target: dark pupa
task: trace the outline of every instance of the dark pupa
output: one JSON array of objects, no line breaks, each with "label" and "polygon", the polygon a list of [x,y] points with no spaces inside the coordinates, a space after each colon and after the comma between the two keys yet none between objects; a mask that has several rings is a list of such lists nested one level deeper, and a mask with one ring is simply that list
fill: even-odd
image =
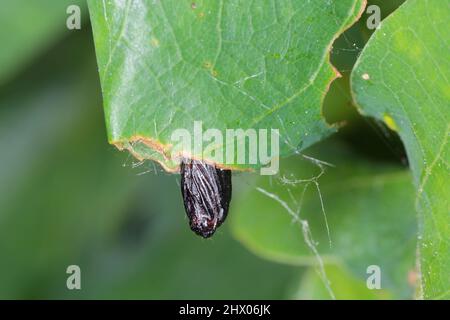
[{"label": "dark pupa", "polygon": [[184,159],[181,163],[181,189],[185,208],[189,221],[191,230],[197,234],[205,238],[211,237],[219,226],[223,223],[227,215],[232,192],[231,181],[231,170],[224,170],[197,160]]}]

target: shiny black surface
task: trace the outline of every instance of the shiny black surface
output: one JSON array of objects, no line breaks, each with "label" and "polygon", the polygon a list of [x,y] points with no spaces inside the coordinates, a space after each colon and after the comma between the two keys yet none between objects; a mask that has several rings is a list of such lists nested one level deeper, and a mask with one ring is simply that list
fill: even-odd
[{"label": "shiny black surface", "polygon": [[216,167],[197,160],[183,160],[181,164],[181,188],[185,209],[190,222],[191,229],[197,234],[205,238],[212,236],[216,230],[224,221],[228,213],[229,204],[231,199],[231,170],[223,170]]}]

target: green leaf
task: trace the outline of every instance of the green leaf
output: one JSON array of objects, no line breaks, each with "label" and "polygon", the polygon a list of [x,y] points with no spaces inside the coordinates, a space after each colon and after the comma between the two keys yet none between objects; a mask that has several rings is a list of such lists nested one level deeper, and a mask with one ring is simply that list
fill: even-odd
[{"label": "green leaf", "polygon": [[69,16],[66,12],[68,5],[78,5],[83,8],[85,6],[85,2],[81,0],[15,0],[13,1],[3,1],[1,6],[0,15],[0,41],[3,45],[0,51],[0,84],[4,82],[9,78],[22,69],[24,65],[50,45],[65,32],[69,32],[66,26],[66,20]]},{"label": "green leaf", "polygon": [[409,0],[383,22],[380,29],[375,32],[360,57],[352,74],[352,86],[355,98],[363,114],[372,116],[385,121],[390,128],[398,132],[406,147],[407,152],[417,191],[416,206],[419,213],[419,256],[423,294],[424,298],[450,298],[450,206],[449,199],[450,189],[449,170],[450,150],[448,146],[448,137],[450,133],[450,116],[449,112],[450,100],[450,30],[447,25],[450,20],[450,1]]},{"label": "green leaf", "polygon": [[[344,266],[358,279],[367,279],[367,267],[371,265],[379,265],[382,271],[382,288],[387,289],[396,297],[407,298],[412,296],[412,288],[407,281],[409,272],[413,272],[415,259],[416,233],[416,224],[413,201],[413,188],[407,171],[394,166],[370,162],[351,152],[339,140],[321,145],[307,153],[319,159],[331,162],[336,166],[328,169],[316,180],[322,170],[314,161],[296,156],[282,161],[282,168],[278,177],[261,176],[255,179],[254,183],[238,191],[231,209],[230,218],[236,237],[252,251],[266,258],[284,263],[300,265],[317,265],[318,261],[307,242],[318,242],[316,248],[324,264],[339,264]],[[293,218],[294,213],[308,222],[312,239],[306,240],[301,227]],[[322,208],[322,202],[327,216],[329,232],[329,238]]]},{"label": "green leaf", "polygon": [[[169,171],[175,171],[179,168],[169,157],[173,148],[171,134],[175,129],[186,128],[193,136],[193,120],[202,121],[204,130],[214,128],[222,131],[224,138],[226,128],[279,129],[281,139],[280,154],[287,155],[298,149],[302,149],[323,138],[333,131],[321,117],[321,104],[330,82],[338,75],[328,61],[330,47],[336,37],[357,19],[364,5],[364,0],[276,1],[190,1],[185,0],[97,1],[88,1],[92,23],[103,94],[109,142],[121,148],[126,148],[139,159],[153,159],[159,162]],[[238,169],[262,165],[229,163],[224,166]],[[202,154],[189,150],[182,151],[198,159]],[[206,160],[211,160],[207,153],[203,155]],[[221,148],[220,142],[213,150]]]}]

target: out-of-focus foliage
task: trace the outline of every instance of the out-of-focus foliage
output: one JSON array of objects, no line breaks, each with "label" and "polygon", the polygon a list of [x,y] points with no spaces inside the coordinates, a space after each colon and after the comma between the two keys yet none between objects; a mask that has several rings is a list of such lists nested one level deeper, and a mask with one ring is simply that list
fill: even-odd
[{"label": "out-of-focus foliage", "polygon": [[15,74],[31,64],[31,60],[37,55],[43,53],[46,48],[57,40],[63,34],[66,29],[66,17],[65,13],[69,5],[78,5],[81,9],[86,7],[85,1],[81,0],[14,0],[12,1],[2,1],[0,13],[0,39],[3,40],[0,52],[0,85],[4,83]]},{"label": "out-of-focus foliage", "polygon": [[[355,299],[361,300],[392,299],[396,297],[396,296],[389,293],[389,291],[384,289],[378,290],[371,290],[367,288],[366,282],[352,275],[343,267],[339,265],[328,265],[325,269],[331,288],[335,294],[337,299],[346,299],[344,300]],[[322,300],[330,298],[329,292],[325,289],[322,279],[318,275],[314,268],[309,268],[301,278],[298,285],[292,293],[291,298],[296,299],[311,299]]]},{"label": "out-of-focus foliage", "polygon": [[[407,170],[380,163],[370,162],[350,151],[339,141],[331,140],[309,150],[308,155],[326,162],[332,163],[334,167],[320,169],[314,161],[297,156],[284,160],[277,176],[259,176],[253,185],[235,201],[235,208],[232,212],[232,220],[235,233],[240,240],[253,251],[275,261],[304,266],[318,265],[317,259],[305,240],[305,231],[301,223],[297,223],[295,216],[308,222],[310,232],[307,236],[315,246],[325,264],[339,264],[347,268],[350,275],[364,283],[368,275],[365,270],[371,265],[378,265],[382,271],[383,288],[395,297],[408,298],[413,297],[413,288],[408,282],[408,274],[415,269],[416,236],[417,232],[411,178]],[[318,178],[322,171],[326,171]]]}]

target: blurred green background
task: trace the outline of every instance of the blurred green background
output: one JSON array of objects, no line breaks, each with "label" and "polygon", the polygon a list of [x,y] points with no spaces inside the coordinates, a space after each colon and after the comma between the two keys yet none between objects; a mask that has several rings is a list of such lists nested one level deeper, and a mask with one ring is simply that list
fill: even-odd
[{"label": "blurred green background", "polygon": [[[275,263],[258,257],[250,252],[233,237],[229,223],[225,223],[212,239],[204,240],[194,235],[188,227],[181,198],[178,175],[168,175],[152,163],[141,163],[107,144],[95,55],[87,8],[84,1],[24,0],[0,0],[0,93],[0,253],[0,298],[27,298],[202,299],[271,299],[325,297],[321,283],[314,279],[309,268]],[[344,76],[333,84],[325,102],[325,114],[329,122],[346,122],[335,139],[367,159],[386,162],[403,169],[406,163],[401,143],[381,125],[359,116],[352,105],[348,85],[348,74],[358,54],[370,35],[364,18],[336,41],[331,58]],[[68,4],[79,4],[82,9],[82,29],[69,31],[66,26]],[[80,265],[82,276],[82,290],[67,290],[66,285],[66,267]],[[341,284],[345,297],[373,298],[359,291],[360,284],[349,281]],[[383,18],[404,1],[381,1],[369,1],[381,6]],[[331,273],[338,279],[340,271]],[[249,177],[237,176],[245,182]]]}]

